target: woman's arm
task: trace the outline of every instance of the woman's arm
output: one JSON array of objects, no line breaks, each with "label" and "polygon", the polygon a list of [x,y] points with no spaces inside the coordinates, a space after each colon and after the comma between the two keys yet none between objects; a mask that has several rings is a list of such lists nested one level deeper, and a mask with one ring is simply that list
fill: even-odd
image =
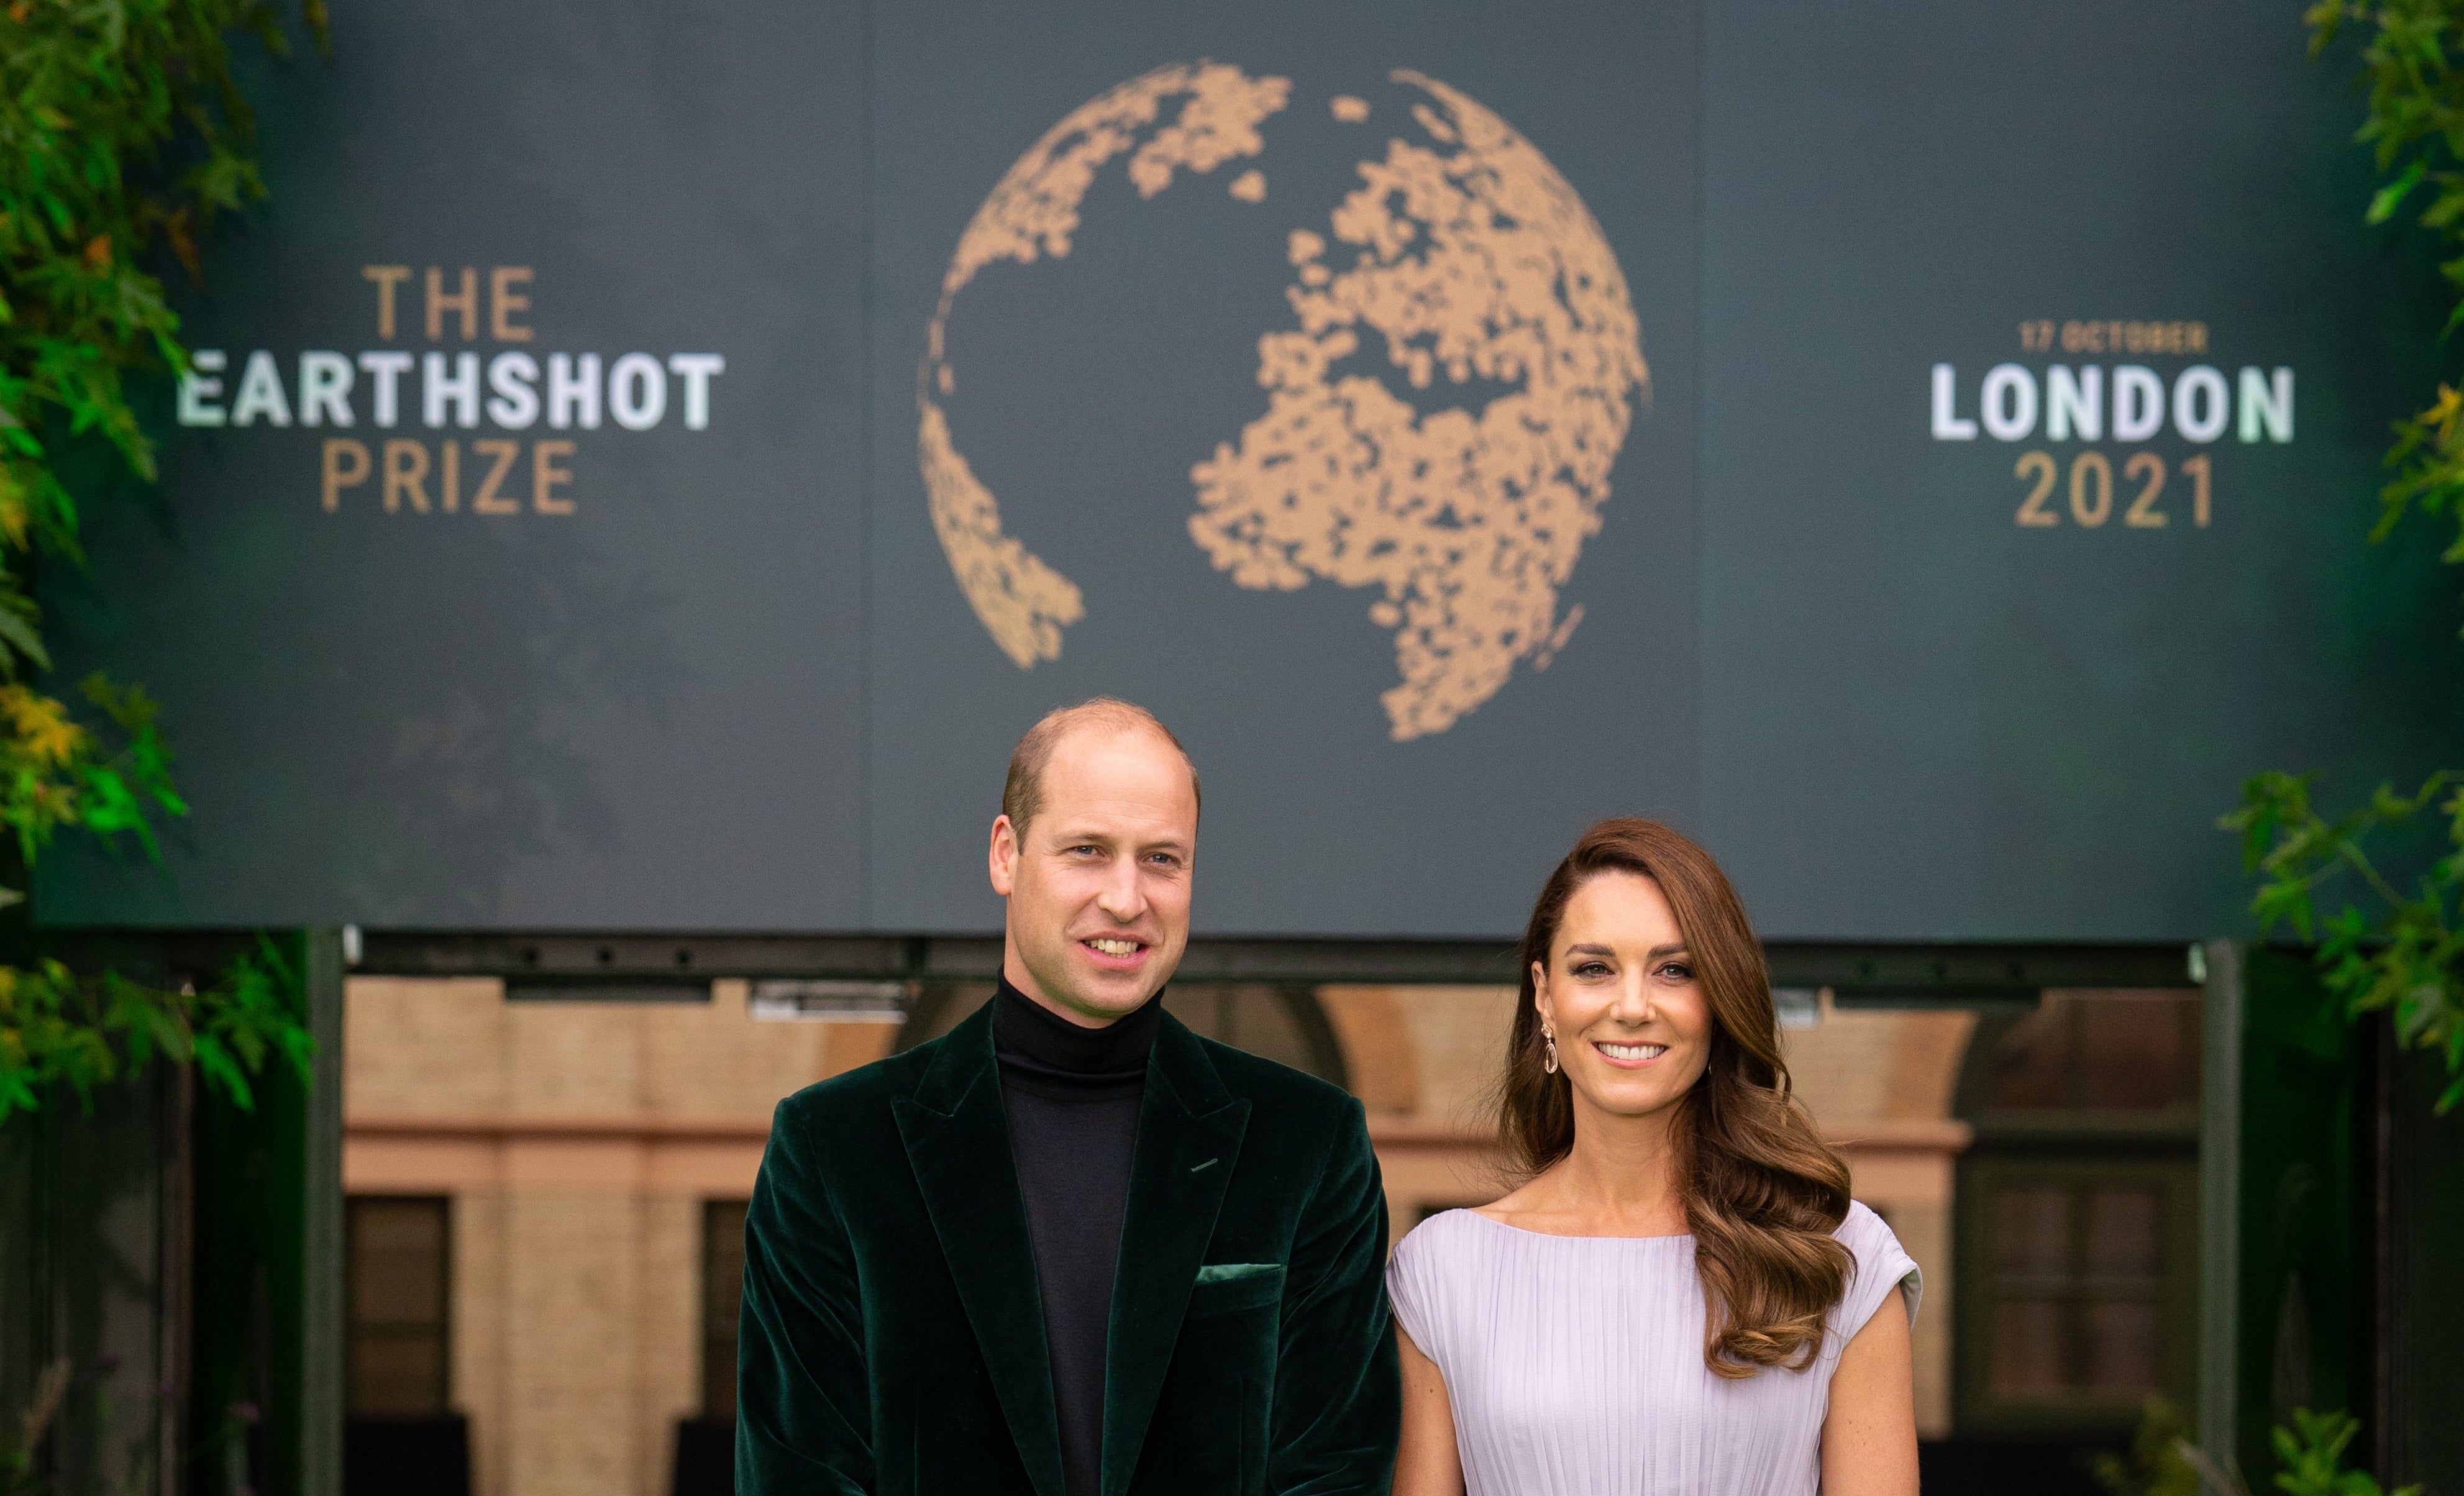
[{"label": "woman's arm", "polygon": [[[1820,1436],[1820,1489],[1823,1496],[1917,1496],[1919,1481],[1913,1410],[1912,1350],[1903,1289],[1886,1297],[1845,1349],[1830,1382],[1829,1406]],[[1410,1371],[1406,1369],[1406,1443],[1411,1432]]]},{"label": "woman's arm", "polygon": [[1464,1496],[1464,1485],[1447,1393],[1441,1371],[1418,1348],[1398,1324],[1396,1330],[1401,1364],[1402,1400],[1401,1430],[1392,1487],[1393,1496]]}]

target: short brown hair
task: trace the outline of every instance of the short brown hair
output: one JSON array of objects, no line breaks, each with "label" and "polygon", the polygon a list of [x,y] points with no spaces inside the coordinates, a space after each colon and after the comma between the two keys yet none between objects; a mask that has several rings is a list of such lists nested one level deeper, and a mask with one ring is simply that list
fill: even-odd
[{"label": "short brown hair", "polygon": [[1565,910],[1575,889],[1605,872],[1624,872],[1654,880],[1677,920],[1713,1020],[1707,1070],[1680,1103],[1673,1133],[1697,1270],[1706,1307],[1705,1362],[1716,1376],[1743,1378],[1771,1365],[1801,1369],[1820,1356],[1827,1313],[1843,1297],[1852,1259],[1833,1235],[1850,1206],[1850,1173],[1793,1098],[1763,949],[1733,889],[1706,850],[1663,824],[1618,817],[1590,826],[1550,876],[1531,915],[1521,948],[1521,982],[1500,1097],[1502,1140],[1528,1177],[1571,1153],[1575,1124],[1569,1077],[1548,1066],[1531,969],[1547,968]]},{"label": "short brown hair", "polygon": [[1028,730],[1016,746],[1009,764],[1001,801],[1001,813],[1009,819],[1014,832],[1021,832],[1041,807],[1043,775],[1059,744],[1071,731],[1083,725],[1100,726],[1115,732],[1149,731],[1160,737],[1179,753],[1189,772],[1194,801],[1200,801],[1198,771],[1181,742],[1155,715],[1132,702],[1101,695],[1080,703],[1052,710]]}]

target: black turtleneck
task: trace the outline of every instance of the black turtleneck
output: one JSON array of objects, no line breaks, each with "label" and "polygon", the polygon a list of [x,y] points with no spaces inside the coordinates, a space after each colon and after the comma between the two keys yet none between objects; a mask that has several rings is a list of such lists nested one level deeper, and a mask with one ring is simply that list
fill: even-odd
[{"label": "black turtleneck", "polygon": [[993,1030],[1003,1100],[1040,1282],[1067,1496],[1096,1496],[1099,1490],[1107,1335],[1118,1251],[1148,1061],[1164,1012],[1159,997],[1102,1029],[1070,1023],[1021,993],[1003,978],[996,993]]}]

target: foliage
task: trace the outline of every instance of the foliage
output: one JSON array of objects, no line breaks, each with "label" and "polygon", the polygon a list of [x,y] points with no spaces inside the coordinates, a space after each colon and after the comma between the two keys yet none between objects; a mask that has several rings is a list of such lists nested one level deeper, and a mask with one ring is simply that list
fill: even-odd
[{"label": "foliage", "polygon": [[[2222,823],[2243,836],[2245,869],[2263,877],[2253,906],[2263,931],[2287,923],[2303,940],[2319,940],[2317,958],[2326,987],[2352,1013],[2387,1009],[2400,1042],[2440,1051],[2452,1079],[2437,1103],[2443,1112],[2464,1098],[2464,989],[2455,972],[2464,935],[2464,774],[2444,770],[2409,796],[2383,782],[2365,805],[2331,820],[2311,803],[2312,777],[2272,771],[2246,781],[2241,808]],[[2438,336],[2464,326],[2464,0],[2318,0],[2305,14],[2315,59],[2350,25],[2361,32],[2361,61],[2370,88],[2366,116],[2355,138],[2372,147],[2384,183],[2365,209],[2367,222],[2384,225],[2403,215],[2438,237],[2447,256],[2439,268],[2459,294]],[[2464,564],[2464,392],[2443,382],[2429,407],[2397,422],[2371,542],[2384,542],[2412,512],[2457,526],[2441,561]],[[2274,1430],[2273,1444],[2284,1466],[2275,1483],[2291,1496],[2379,1496],[2381,1487],[2367,1473],[2341,1469],[2342,1457],[2360,1425],[2348,1414],[2298,1411],[2292,1427]],[[2407,894],[2375,865],[2369,850],[2428,814],[2441,818],[2447,847]],[[2360,883],[2373,910],[2346,900],[2321,919],[2317,891],[2339,877]]]},{"label": "foliage", "polygon": [[[2292,1426],[2277,1426],[2270,1437],[2281,1466],[2275,1477],[2275,1485],[2290,1496],[2421,1496],[2421,1485],[2406,1485],[2389,1494],[2367,1472],[2342,1468],[2343,1455],[2361,1426],[2356,1419],[2342,1411],[2321,1414],[2298,1408]],[[2229,1457],[2219,1462],[2186,1437],[2176,1436],[2172,1446],[2180,1463],[2220,1496],[2249,1496],[2248,1486]],[[2149,1435],[2148,1425],[2143,1424],[2140,1441],[2143,1452]],[[2107,1485],[2119,1496],[2129,1496],[2124,1488]],[[2195,1496],[2195,1485],[2179,1489]],[[2150,1401],[2150,1421],[2154,1419],[2154,1398]]]},{"label": "foliage", "polygon": [[[127,396],[131,373],[185,369],[178,320],[156,271],[175,259],[192,279],[203,275],[198,243],[217,216],[263,197],[250,108],[232,72],[231,34],[251,32],[278,55],[286,47],[275,0],[14,0],[0,9],[0,816],[29,868],[64,825],[115,842],[130,837],[154,856],[156,818],[185,816],[154,703],[138,688],[90,676],[71,703],[40,684],[51,668],[31,577],[37,559],[82,565],[77,500],[61,475],[60,457],[77,446],[98,448],[150,482],[157,475],[153,446]],[[56,965],[0,969],[0,1122],[59,1080],[81,1091],[157,1054],[197,1062],[210,1082],[246,1105],[249,1074],[273,1051],[300,1061],[308,1037],[272,994],[275,977],[260,955],[202,994],[151,992],[116,977],[77,978]],[[327,25],[323,0],[303,0],[306,23],[321,44]],[[0,906],[20,901],[22,891],[0,888]]]},{"label": "foliage", "polygon": [[[2464,948],[2464,771],[2435,774],[2410,796],[2384,782],[2365,806],[2337,817],[2323,815],[2312,804],[2312,777],[2280,772],[2258,774],[2244,784],[2241,807],[2220,823],[2243,836],[2245,869],[2262,879],[2253,906],[2264,934],[2281,924],[2319,945],[2317,959],[2327,988],[2349,1014],[2387,1009],[2401,1042],[2440,1052],[2452,1079],[2436,1104],[2443,1112],[2464,1099],[2464,989],[2454,966]],[[2350,27],[2358,33],[2369,107],[2355,139],[2373,147],[2383,182],[2364,214],[2374,225],[2404,219],[2436,236],[2448,255],[2440,269],[2458,293],[2439,338],[2464,324],[2464,0],[2319,0],[2305,12],[2315,58]],[[2397,422],[2372,542],[2384,541],[2413,513],[2456,527],[2441,560],[2464,564],[2464,391],[2444,383],[2428,407]],[[2446,848],[2407,891],[2384,873],[2371,853],[2428,815],[2442,818]],[[2322,916],[2318,904],[2322,887],[2339,878],[2360,885],[2361,901],[2347,897]]]},{"label": "foliage", "polygon": [[[2464,978],[2458,978],[2457,957],[2464,954],[2464,776],[2442,771],[2409,797],[2383,783],[2368,803],[2331,822],[2310,803],[2311,777],[2273,772],[2255,777],[2245,784],[2243,806],[2221,824],[2243,834],[2245,867],[2264,879],[2253,906],[2264,931],[2286,925],[2302,940],[2318,942],[2317,961],[2326,987],[2352,1013],[2387,1010],[2399,1042],[2439,1051],[2453,1078],[2436,1104],[2443,1112],[2464,1098]],[[2382,873],[2368,852],[2374,840],[2398,833],[2425,812],[2443,818],[2452,849],[2420,877],[2410,898]],[[2338,878],[2359,882],[2378,907],[2375,917],[2349,901],[2321,917],[2316,891]]]},{"label": "foliage", "polygon": [[314,1042],[295,1010],[298,976],[271,943],[260,940],[258,949],[236,961],[214,985],[203,991],[158,991],[111,973],[83,977],[52,960],[26,968],[0,968],[0,1124],[16,1111],[34,1111],[46,1090],[63,1084],[86,1099],[95,1087],[142,1068],[157,1055],[181,1064],[195,1063],[206,1081],[243,1109],[253,1109],[253,1091],[249,1080],[270,1058],[280,1057],[305,1080]]},{"label": "foliage", "polygon": [[[2294,1427],[2279,1426],[2273,1431],[2273,1444],[2284,1467],[2276,1475],[2276,1485],[2290,1496],[2382,1496],[2382,1485],[2366,1472],[2341,1468],[2343,1452],[2360,1428],[2359,1420],[2343,1411],[2317,1415],[2304,1408],[2294,1412]],[[2420,1485],[2402,1486],[2390,1496],[2418,1496]]]},{"label": "foliage", "polygon": [[[2395,220],[2410,201],[2410,220],[2436,234],[2452,256],[2441,265],[2442,274],[2460,291],[2440,336],[2464,325],[2464,75],[2454,64],[2464,60],[2464,5],[2455,0],[2386,0],[2374,5],[2345,0],[2319,0],[2307,13],[2314,58],[2334,42],[2347,23],[2369,29],[2360,55],[2369,85],[2368,114],[2355,139],[2373,147],[2385,184],[2372,197],[2365,215],[2374,225]],[[2395,474],[2381,493],[2382,513],[2371,539],[2384,539],[2411,508],[2457,523],[2458,537],[2443,553],[2449,562],[2464,561],[2464,392],[2444,384],[2429,407],[2396,424],[2397,440],[2387,460]]]},{"label": "foliage", "polygon": [[[147,266],[165,251],[194,276],[202,273],[197,242],[216,215],[262,196],[250,109],[231,73],[229,33],[246,28],[281,52],[279,12],[266,0],[18,0],[0,11],[0,812],[30,859],[61,825],[78,825],[108,838],[132,831],[150,847],[149,817],[186,813],[168,780],[168,756],[142,692],[86,681],[87,720],[31,680],[50,668],[30,577],[37,554],[79,562],[77,503],[56,469],[62,448],[79,438],[99,438],[141,476],[155,477],[154,449],[128,399],[123,378],[135,369],[186,367],[164,285]],[[322,37],[322,0],[308,0],[309,25]]]},{"label": "foliage", "polygon": [[2181,1447],[2189,1432],[2189,1425],[2167,1398],[2151,1395],[2143,1405],[2143,1417],[2128,1456],[2100,1451],[2088,1463],[2095,1481],[2111,1496],[2200,1496],[2198,1473],[2184,1457]]}]

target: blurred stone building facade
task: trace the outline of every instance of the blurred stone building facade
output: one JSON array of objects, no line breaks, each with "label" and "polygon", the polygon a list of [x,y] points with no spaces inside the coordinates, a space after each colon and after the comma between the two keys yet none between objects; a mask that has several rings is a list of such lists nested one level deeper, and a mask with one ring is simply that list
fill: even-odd
[{"label": "blurred stone building facade", "polygon": [[[678,1440],[732,1416],[734,1327],[742,1218],[775,1104],[787,1093],[945,1030],[986,997],[985,986],[931,992],[902,1023],[775,1021],[758,1011],[744,981],[715,981],[706,1004],[508,1001],[497,980],[353,978],[347,991],[344,1179],[348,1199],[349,1401],[357,1418],[464,1416],[477,1496],[666,1496],[676,1481]],[[1170,1004],[1193,1028],[1346,1084],[1366,1106],[1397,1238],[1434,1211],[1485,1202],[1507,1187],[1487,1103],[1515,994],[1494,987],[1176,988]],[[1926,1439],[1950,1433],[1961,1369],[1956,1180],[1973,1133],[1960,1100],[1979,1085],[1972,1011],[1835,1010],[1826,994],[1795,994],[1784,1038],[1800,1097],[1852,1167],[1855,1194],[1887,1219],[1925,1272],[1926,1293],[1915,1338],[1918,1420]],[[2035,1029],[2003,1023],[2001,1060],[2025,1072]],[[2038,1297],[2077,1296],[2064,1280]]]}]

